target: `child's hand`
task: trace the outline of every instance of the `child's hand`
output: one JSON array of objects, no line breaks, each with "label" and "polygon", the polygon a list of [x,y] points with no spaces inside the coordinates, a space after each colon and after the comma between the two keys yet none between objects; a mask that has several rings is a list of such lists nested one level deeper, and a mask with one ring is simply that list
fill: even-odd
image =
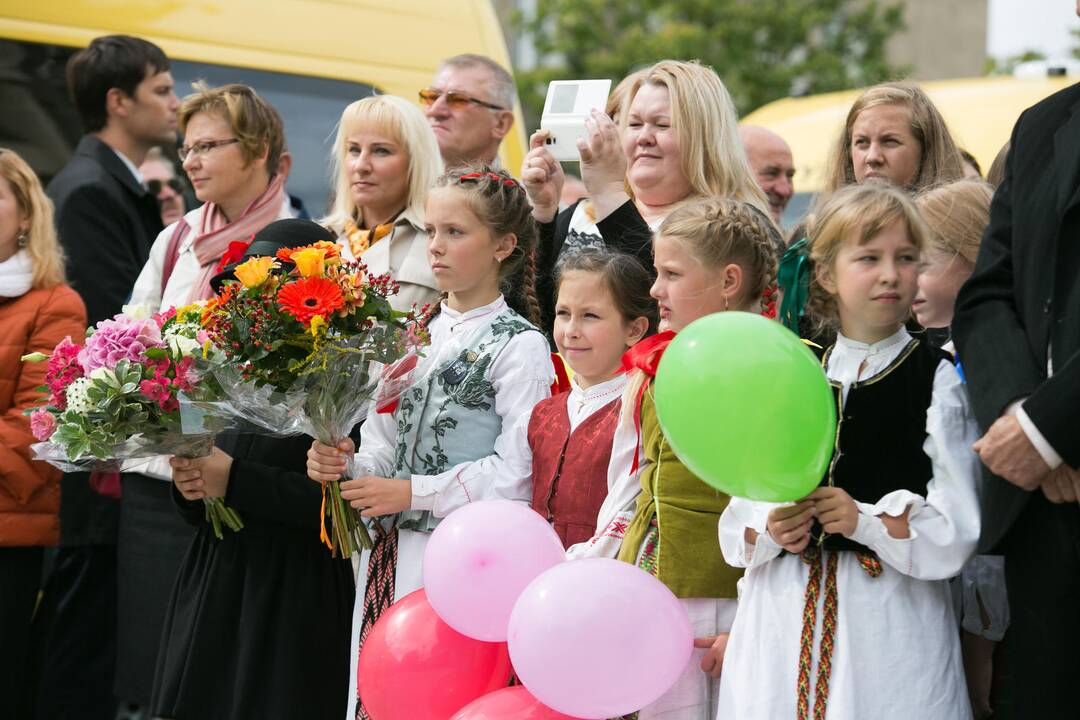
[{"label": "child's hand", "polygon": [[353,507],[360,510],[363,517],[372,517],[392,514],[410,509],[412,497],[411,480],[368,476],[341,482],[341,497],[350,502]]},{"label": "child's hand", "polygon": [[794,554],[799,554],[806,548],[810,539],[810,531],[817,512],[814,502],[809,499],[804,499],[795,505],[775,508],[768,515],[766,528],[770,538],[788,552]]},{"label": "child's hand", "polygon": [[826,533],[849,537],[855,532],[858,518],[858,510],[853,499],[843,489],[835,487],[819,487],[806,498],[814,502],[817,518]]},{"label": "child's hand", "polygon": [[232,457],[215,447],[209,456],[194,458],[171,457],[169,461],[172,468],[172,478],[183,497],[190,501],[206,498],[221,498],[225,496],[232,462]]},{"label": "child's hand", "polygon": [[340,442],[337,448],[314,441],[307,455],[307,466],[308,476],[315,481],[323,483],[338,480],[342,477],[346,470],[346,458],[350,456],[356,451],[351,439],[346,438]]},{"label": "child's hand", "polygon": [[716,636],[709,636],[694,639],[694,648],[708,648],[701,661],[700,669],[714,679],[719,678],[721,674],[724,656],[730,635],[730,633],[723,633]]},{"label": "child's hand", "polygon": [[911,506],[907,506],[901,515],[896,517],[885,514],[881,514],[879,517],[891,537],[899,539],[905,539],[910,537],[908,518]]}]

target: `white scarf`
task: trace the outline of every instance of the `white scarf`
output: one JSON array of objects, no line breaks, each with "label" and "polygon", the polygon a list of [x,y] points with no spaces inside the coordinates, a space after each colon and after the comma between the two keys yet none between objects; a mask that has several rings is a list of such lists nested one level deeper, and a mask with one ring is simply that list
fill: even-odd
[{"label": "white scarf", "polygon": [[8,259],[0,263],[0,297],[7,298],[14,298],[22,296],[31,289],[33,268],[30,256],[26,249],[21,249]]}]

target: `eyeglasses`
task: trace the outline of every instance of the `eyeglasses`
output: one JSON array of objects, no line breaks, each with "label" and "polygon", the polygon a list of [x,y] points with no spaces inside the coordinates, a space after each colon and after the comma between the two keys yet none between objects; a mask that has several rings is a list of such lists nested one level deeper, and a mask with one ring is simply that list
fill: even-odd
[{"label": "eyeglasses", "polygon": [[154,179],[146,181],[146,187],[150,194],[157,196],[166,185],[177,194],[182,194],[184,189],[184,185],[179,179],[174,177],[164,182],[158,179]]},{"label": "eyeglasses", "polygon": [[199,142],[188,146],[180,146],[177,151],[181,162],[185,162],[188,156],[193,154],[199,157],[203,157],[210,151],[215,148],[240,142],[235,138],[227,139]]},{"label": "eyeglasses", "polygon": [[507,110],[504,107],[490,103],[460,92],[454,91],[445,92],[436,88],[429,87],[424,89],[419,92],[419,98],[421,103],[426,106],[431,106],[441,97],[445,97],[447,104],[454,109],[462,109],[469,104],[475,104],[487,108],[495,110]]}]

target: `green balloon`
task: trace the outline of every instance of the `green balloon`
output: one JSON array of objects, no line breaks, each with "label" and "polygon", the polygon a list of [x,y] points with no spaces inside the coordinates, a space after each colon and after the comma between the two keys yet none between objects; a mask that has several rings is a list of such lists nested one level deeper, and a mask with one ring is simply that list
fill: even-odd
[{"label": "green balloon", "polygon": [[721,312],[698,319],[679,332],[666,349],[658,367],[654,388],[657,417],[666,438],[683,464],[707,484],[727,494],[761,501],[788,502],[805,497],[819,484],[830,461],[836,437],[836,400],[818,359],[800,339],[781,324],[758,315],[742,312]]}]

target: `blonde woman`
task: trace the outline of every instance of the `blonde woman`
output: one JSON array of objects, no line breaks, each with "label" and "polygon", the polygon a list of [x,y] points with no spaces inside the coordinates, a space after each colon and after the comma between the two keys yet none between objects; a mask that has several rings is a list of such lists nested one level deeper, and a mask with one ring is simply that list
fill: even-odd
[{"label": "blonde woman", "polygon": [[398,283],[401,290],[390,300],[396,310],[408,311],[413,305],[419,307],[436,299],[438,292],[427,258],[427,238],[424,228],[424,205],[427,195],[442,171],[442,162],[435,136],[419,108],[404,99],[393,96],[374,96],[354,102],[345,109],[340,120],[332,158],[335,199],[331,214],[321,221],[337,235],[346,255],[362,259],[374,275],[389,272]]},{"label": "blonde woman", "polygon": [[60,472],[43,462],[32,461],[29,445],[35,441],[30,420],[23,412],[42,403],[43,398],[36,388],[44,384],[45,363],[25,364],[20,361],[22,354],[51,351],[65,336],[80,341],[86,326],[86,308],[77,294],[66,285],[63,256],[53,224],[53,207],[33,171],[16,153],[0,147],[0,379],[0,410],[5,420],[0,426],[0,627],[4,628],[4,647],[0,657],[0,717],[15,717],[24,715],[15,703],[24,689],[31,621],[39,590],[45,546],[56,545],[59,540]]},{"label": "blonde woman", "polygon": [[557,215],[558,201],[564,176],[559,164],[544,146],[545,132],[533,133],[521,175],[542,233],[538,254],[537,290],[545,313],[545,327],[551,327],[552,270],[562,252],[586,246],[604,245],[636,255],[647,269],[652,267],[652,233],[671,211],[688,200],[704,197],[723,197],[745,201],[767,215],[768,204],[750,169],[738,135],[736,109],[723,83],[712,69],[696,62],[664,60],[634,75],[622,101],[617,125],[603,113],[595,112],[586,122],[589,139],[580,143],[582,177],[591,196],[590,204],[579,203]]}]

